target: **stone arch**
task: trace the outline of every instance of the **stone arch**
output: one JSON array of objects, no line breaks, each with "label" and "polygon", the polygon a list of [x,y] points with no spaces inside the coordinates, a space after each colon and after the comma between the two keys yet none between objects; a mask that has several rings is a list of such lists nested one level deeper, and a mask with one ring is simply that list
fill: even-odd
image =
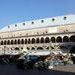
[{"label": "stone arch", "polygon": [[14,42],[15,41],[11,40],[11,44],[14,44]]},{"label": "stone arch", "polygon": [[7,39],[7,45],[10,45],[11,44],[9,39],[8,41]]},{"label": "stone arch", "polygon": [[55,43],[55,37],[51,37],[51,42],[54,43]]},{"label": "stone arch", "polygon": [[17,40],[15,38],[14,44],[17,44]]},{"label": "stone arch", "polygon": [[25,44],[27,44],[27,39],[25,39]]},{"label": "stone arch", "polygon": [[75,42],[75,35],[72,35],[70,38],[70,42]]},{"label": "stone arch", "polygon": [[31,50],[35,50],[34,46],[33,48],[32,46]]},{"label": "stone arch", "polygon": [[44,43],[44,38],[42,36],[40,42],[43,43]]},{"label": "stone arch", "polygon": [[45,48],[48,50],[49,50],[49,47]]},{"label": "stone arch", "polygon": [[16,47],[15,50],[19,50],[19,47]]},{"label": "stone arch", "polygon": [[20,44],[20,39],[18,39],[18,44]]},{"label": "stone arch", "polygon": [[21,39],[21,44],[24,44],[24,39]]},{"label": "stone arch", "polygon": [[69,42],[69,37],[68,36],[64,36],[63,38],[63,42]]},{"label": "stone arch", "polygon": [[37,50],[43,50],[43,48],[42,47],[38,47]]},{"label": "stone arch", "polygon": [[56,40],[56,42],[62,42],[62,37],[58,36]]},{"label": "stone arch", "polygon": [[1,45],[3,45],[3,41],[1,41]]},{"label": "stone arch", "polygon": [[39,43],[40,42],[39,38],[36,38],[36,43]]},{"label": "stone arch", "polygon": [[45,39],[45,43],[49,43],[50,41],[49,37],[46,37]]},{"label": "stone arch", "polygon": [[28,39],[28,44],[30,44],[30,39]]},{"label": "stone arch", "polygon": [[5,41],[4,39],[4,45],[8,44],[7,43],[6,39]]},{"label": "stone arch", "polygon": [[36,43],[35,42],[35,38],[32,38],[32,44]]}]

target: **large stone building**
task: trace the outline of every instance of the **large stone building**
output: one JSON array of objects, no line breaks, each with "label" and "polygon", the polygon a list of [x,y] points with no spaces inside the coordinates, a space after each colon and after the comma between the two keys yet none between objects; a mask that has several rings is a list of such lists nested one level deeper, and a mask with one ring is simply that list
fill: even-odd
[{"label": "large stone building", "polygon": [[1,50],[6,50],[10,51],[10,50],[14,51],[12,50],[16,50],[20,49],[20,50],[24,48],[24,46],[29,50],[53,50],[51,49],[55,50],[59,50],[60,49],[66,51],[66,50],[68,51],[72,50],[73,47],[74,49],[75,41],[75,15],[63,15],[65,16],[60,16],[49,18],[36,20],[28,21],[20,23],[18,23],[6,26],[4,28],[0,29],[0,50],[3,51]]}]

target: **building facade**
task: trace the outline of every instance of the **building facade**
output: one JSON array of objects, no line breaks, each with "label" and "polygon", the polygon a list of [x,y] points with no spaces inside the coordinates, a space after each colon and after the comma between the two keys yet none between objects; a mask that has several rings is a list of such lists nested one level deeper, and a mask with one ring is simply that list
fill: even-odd
[{"label": "building facade", "polygon": [[60,50],[60,49],[65,51],[69,51],[69,53],[72,49],[73,48],[74,50],[75,46],[75,15],[63,15],[65,16],[60,16],[49,18],[36,20],[28,21],[20,23],[18,23],[6,26],[0,30],[0,48],[1,52],[3,50],[9,50],[7,51],[13,50],[11,51],[16,50],[20,50],[24,48],[25,47],[29,50]]}]

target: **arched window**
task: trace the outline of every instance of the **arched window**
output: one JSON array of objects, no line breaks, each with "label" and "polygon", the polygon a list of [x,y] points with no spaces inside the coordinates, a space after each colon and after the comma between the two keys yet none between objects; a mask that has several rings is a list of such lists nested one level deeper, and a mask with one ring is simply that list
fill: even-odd
[{"label": "arched window", "polygon": [[44,43],[44,38],[42,37],[40,41],[42,43]]},{"label": "arched window", "polygon": [[11,44],[13,44],[13,40],[11,40]]},{"label": "arched window", "polygon": [[55,37],[51,37],[51,42],[54,43],[55,43]]},{"label": "arched window", "polygon": [[24,44],[24,39],[21,39],[21,44]]},{"label": "arched window", "polygon": [[30,44],[30,39],[28,39],[28,44]]},{"label": "arched window", "polygon": [[27,44],[27,39],[25,39],[25,44]]},{"label": "arched window", "polygon": [[10,45],[10,40],[8,40],[7,43],[7,45]]},{"label": "arched window", "polygon": [[45,43],[49,43],[50,41],[49,37],[46,37],[45,39]]},{"label": "arched window", "polygon": [[20,44],[20,39],[18,39],[18,44]]},{"label": "arched window", "polygon": [[3,45],[3,41],[1,41],[1,45]]},{"label": "arched window", "polygon": [[5,39],[4,44],[5,46],[7,43]]},{"label": "arched window", "polygon": [[63,38],[63,42],[69,42],[69,37],[68,36],[64,36]]},{"label": "arched window", "polygon": [[59,35],[56,40],[56,42],[62,42],[62,39]]},{"label": "arched window", "polygon": [[70,42],[75,42],[75,35],[72,35],[70,38]]},{"label": "arched window", "polygon": [[35,39],[33,37],[32,40],[32,44],[35,43]]},{"label": "arched window", "polygon": [[37,38],[36,41],[36,43],[39,43],[39,38]]}]

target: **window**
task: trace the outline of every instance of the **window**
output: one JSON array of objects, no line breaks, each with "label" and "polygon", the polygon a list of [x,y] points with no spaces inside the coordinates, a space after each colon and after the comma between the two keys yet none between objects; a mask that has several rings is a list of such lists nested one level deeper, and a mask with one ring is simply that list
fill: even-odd
[{"label": "window", "polygon": [[25,23],[22,24],[25,25]]},{"label": "window", "polygon": [[44,20],[41,20],[41,23],[44,23]]},{"label": "window", "polygon": [[65,21],[67,17],[65,15],[64,19]]},{"label": "window", "polygon": [[17,27],[17,24],[15,24],[15,27]]},{"label": "window", "polygon": [[10,28],[10,26],[7,27]]},{"label": "window", "polygon": [[55,21],[54,17],[53,19],[52,17],[52,21]]},{"label": "window", "polygon": [[34,22],[31,22],[31,24],[34,24]]}]

